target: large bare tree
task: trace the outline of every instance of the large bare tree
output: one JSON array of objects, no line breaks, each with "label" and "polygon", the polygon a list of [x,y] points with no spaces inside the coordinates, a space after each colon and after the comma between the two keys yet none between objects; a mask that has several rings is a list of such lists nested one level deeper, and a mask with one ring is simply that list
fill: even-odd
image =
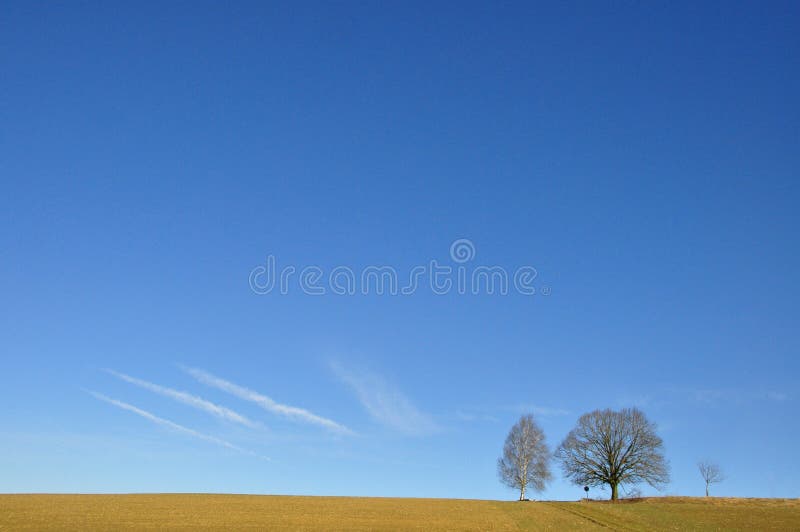
[{"label": "large bare tree", "polygon": [[709,484],[722,482],[724,479],[724,475],[718,464],[706,460],[698,463],[698,469],[705,483],[705,494],[707,498],[709,495]]},{"label": "large bare tree", "polygon": [[544,433],[535,421],[532,415],[528,414],[521,417],[519,421],[512,427],[505,441],[502,455],[498,460],[498,474],[502,482],[508,486],[520,490],[519,500],[525,500],[526,490],[530,488],[541,492],[552,477],[549,466],[551,455],[546,444]]},{"label": "large bare tree", "polygon": [[633,408],[614,411],[609,409],[590,412],[580,417],[575,427],[558,447],[556,457],[560,460],[565,476],[578,485],[594,486],[607,485],[611,488],[611,500],[618,500],[618,489],[621,484],[630,485],[645,482],[658,489],[669,482],[668,466],[663,455],[663,441],[656,433],[656,428],[639,409]]}]

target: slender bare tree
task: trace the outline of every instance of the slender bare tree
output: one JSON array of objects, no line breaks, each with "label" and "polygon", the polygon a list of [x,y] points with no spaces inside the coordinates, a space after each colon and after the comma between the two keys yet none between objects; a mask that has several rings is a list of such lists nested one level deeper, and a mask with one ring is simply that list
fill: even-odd
[{"label": "slender bare tree", "polygon": [[558,447],[556,457],[560,460],[565,476],[577,485],[597,486],[607,484],[611,490],[611,500],[618,500],[618,489],[621,484],[630,485],[645,482],[658,489],[669,482],[668,466],[662,452],[663,441],[656,433],[656,428],[639,409],[634,408],[614,411],[609,409],[590,412],[580,417],[575,427]]},{"label": "slender bare tree", "polygon": [[709,484],[722,482],[725,479],[724,474],[718,464],[712,462],[707,460],[705,460],[697,463],[698,469],[705,483],[705,496],[709,497]]},{"label": "slender bare tree", "polygon": [[501,482],[512,488],[520,490],[519,500],[525,500],[526,490],[530,488],[541,492],[552,477],[549,466],[551,455],[546,444],[544,433],[535,421],[532,415],[528,414],[521,417],[519,421],[512,427],[505,441],[502,456],[498,459],[497,468]]}]

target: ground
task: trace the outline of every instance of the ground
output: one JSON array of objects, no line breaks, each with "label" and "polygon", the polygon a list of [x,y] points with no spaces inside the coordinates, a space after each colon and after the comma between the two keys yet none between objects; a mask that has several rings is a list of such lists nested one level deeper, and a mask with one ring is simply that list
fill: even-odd
[{"label": "ground", "polygon": [[472,500],[231,495],[177,494],[142,494],[138,495],[0,495],[0,530],[41,529],[98,530],[141,529],[239,529],[248,528],[285,530],[569,530],[800,530],[800,499],[753,499],[662,497],[618,502],[507,502]]}]

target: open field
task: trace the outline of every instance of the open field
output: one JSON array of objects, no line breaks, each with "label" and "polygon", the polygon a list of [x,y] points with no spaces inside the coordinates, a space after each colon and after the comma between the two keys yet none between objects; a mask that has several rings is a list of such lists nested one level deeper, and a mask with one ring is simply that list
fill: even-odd
[{"label": "open field", "polygon": [[175,528],[188,530],[200,528],[221,529],[362,530],[590,530],[596,529],[641,530],[800,530],[800,499],[745,499],[668,497],[625,501],[615,504],[604,502],[506,502],[471,500],[223,495],[181,494],[142,494],[138,495],[0,495],[0,530],[34,529],[57,529],[90,530]]}]

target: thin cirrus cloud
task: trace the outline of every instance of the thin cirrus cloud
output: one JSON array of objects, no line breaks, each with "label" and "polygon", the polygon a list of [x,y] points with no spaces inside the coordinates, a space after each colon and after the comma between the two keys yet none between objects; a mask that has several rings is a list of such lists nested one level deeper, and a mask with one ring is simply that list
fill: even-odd
[{"label": "thin cirrus cloud", "polygon": [[764,392],[751,390],[733,389],[697,389],[690,392],[691,399],[695,402],[707,405],[714,405],[723,402],[749,403],[761,401],[782,402],[789,400],[789,395],[780,391],[770,391]]},{"label": "thin cirrus cloud", "polygon": [[271,413],[297,421],[319,426],[340,434],[353,435],[353,431],[343,425],[332,420],[318,415],[302,408],[279,403],[268,397],[255,391],[218,377],[200,369],[181,366],[181,369],[201,383],[231,394],[243,400],[251,402]]},{"label": "thin cirrus cloud", "polygon": [[537,405],[533,404],[525,404],[516,406],[516,410],[524,412],[528,412],[541,417],[552,417],[565,416],[570,414],[569,410],[561,408]]},{"label": "thin cirrus cloud", "polygon": [[499,422],[500,420],[496,416],[482,412],[476,412],[464,410],[457,410],[455,415],[458,420],[468,422],[480,421],[483,422]]},{"label": "thin cirrus cloud", "polygon": [[258,428],[259,424],[236,412],[228,408],[216,404],[197,396],[184,392],[142,380],[114,370],[106,369],[106,372],[124,381],[185,404],[206,412],[214,416],[224,420],[236,423],[252,428]]},{"label": "thin cirrus cloud", "polygon": [[267,458],[242,448],[222,439],[202,433],[157,416],[149,412],[127,403],[120,401],[90,390],[84,390],[97,399],[140,416],[154,423],[201,440],[245,454]]},{"label": "thin cirrus cloud", "polygon": [[525,403],[492,408],[483,408],[468,410],[456,410],[456,419],[465,422],[497,422],[501,420],[496,414],[511,412],[515,414],[532,414],[538,417],[556,417],[569,415],[570,411],[566,409],[538,405]]},{"label": "thin cirrus cloud", "polygon": [[425,435],[437,432],[441,429],[429,415],[421,411],[398,389],[376,374],[363,370],[347,368],[335,361],[330,363],[330,367],[338,379],[352,389],[361,404],[372,418],[385,426],[402,433],[410,435]]}]

